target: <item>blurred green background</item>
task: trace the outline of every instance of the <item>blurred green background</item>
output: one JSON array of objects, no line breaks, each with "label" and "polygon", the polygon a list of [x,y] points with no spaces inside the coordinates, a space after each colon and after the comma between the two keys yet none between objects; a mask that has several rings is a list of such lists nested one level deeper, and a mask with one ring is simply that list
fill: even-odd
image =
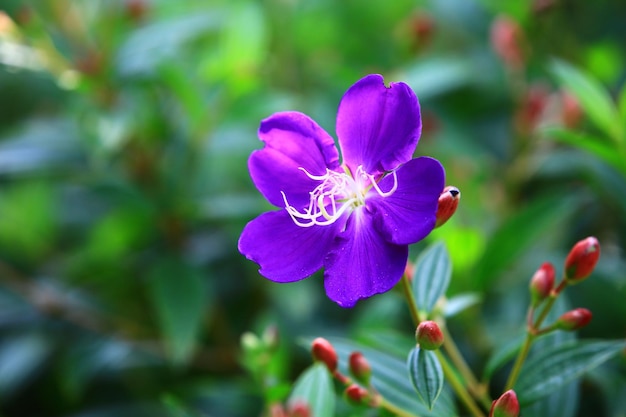
[{"label": "blurred green background", "polygon": [[[447,183],[461,188],[463,199],[455,217],[426,241],[444,240],[455,265],[450,294],[473,292],[481,301],[449,321],[450,329],[479,376],[489,354],[522,330],[529,278],[543,261],[553,261],[562,272],[562,261],[573,243],[591,234],[599,238],[603,253],[593,278],[568,292],[570,305],[592,309],[595,319],[580,337],[624,338],[626,334],[625,272],[626,218],[626,3],[614,1],[548,0],[400,0],[387,2],[363,0],[2,0],[0,11],[0,416],[100,416],[260,416],[268,398],[283,399],[287,385],[310,360],[299,337],[334,334],[357,338],[394,332],[411,337],[410,321],[399,294],[391,293],[361,302],[354,310],[343,310],[324,296],[321,276],[285,286],[265,281],[235,247],[245,222],[271,208],[250,182],[246,162],[251,151],[261,146],[255,133],[260,121],[275,111],[298,110],[308,114],[333,135],[337,104],[346,88],[368,73],[382,73],[387,81],[407,81],[421,101],[424,130],[416,153],[441,159],[447,171]],[[623,357],[584,377],[580,402],[570,415],[626,417],[626,361]],[[239,340],[246,330],[279,342],[269,369],[260,370],[252,336],[244,353]],[[495,396],[502,388],[502,374],[491,384]],[[269,395],[263,386],[279,386]]]}]

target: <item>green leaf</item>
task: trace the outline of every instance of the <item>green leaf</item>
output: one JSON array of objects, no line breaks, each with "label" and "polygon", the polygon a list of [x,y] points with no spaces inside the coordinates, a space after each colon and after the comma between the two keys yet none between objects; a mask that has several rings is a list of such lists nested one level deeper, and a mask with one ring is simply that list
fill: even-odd
[{"label": "green leaf", "polygon": [[178,259],[169,258],[163,260],[155,265],[150,273],[149,290],[159,323],[173,362],[178,363],[186,361],[192,354],[207,302],[205,286],[201,274],[188,264]]},{"label": "green leaf", "polygon": [[482,298],[479,293],[465,293],[463,294],[459,294],[447,299],[443,309],[443,313],[446,318],[451,317],[463,311],[468,308],[473,306],[481,302]]},{"label": "green leaf", "polygon": [[444,244],[441,241],[431,246],[420,255],[416,262],[415,270],[413,276],[412,287],[416,303],[420,311],[430,314],[439,298],[444,295],[449,284],[452,271],[449,255]]},{"label": "green leaf", "polygon": [[410,379],[421,400],[432,410],[433,407],[442,390],[444,379],[442,368],[435,353],[433,351],[421,349],[420,347],[415,347],[409,354],[407,364]]},{"label": "green leaf", "polygon": [[575,207],[575,196],[571,197],[563,195],[551,195],[543,197],[539,197],[527,206],[521,207],[502,224],[490,238],[481,260],[475,268],[476,285],[483,289],[487,289],[494,279],[521,256],[531,246],[557,227],[566,219]]},{"label": "green leaf", "polygon": [[397,407],[420,417],[453,417],[458,416],[452,393],[445,386],[433,409],[429,410],[417,397],[411,381],[407,376],[406,360],[390,354],[385,351],[372,348],[346,339],[329,337],[328,340],[333,344],[340,358],[339,365],[342,372],[347,372],[346,365],[350,352],[359,351],[364,355],[372,367],[372,384],[385,399]]},{"label": "green leaf", "polygon": [[590,153],[596,156],[619,171],[626,175],[626,167],[621,156],[615,149],[614,145],[605,142],[598,138],[572,131],[567,130],[559,127],[548,127],[542,130],[546,135],[559,142],[568,144]]},{"label": "green leaf", "polygon": [[616,108],[613,103],[609,94],[603,86],[591,76],[564,61],[556,60],[550,65],[550,69],[560,84],[575,96],[583,108],[585,112],[594,123],[609,136],[615,139],[620,138],[622,130]]},{"label": "green leaf", "polygon": [[335,394],[333,388],[332,380],[327,368],[323,363],[316,363],[303,372],[295,383],[293,390],[288,401],[291,405],[298,402],[304,402],[310,407],[311,417],[333,417],[335,409]]},{"label": "green leaf", "polygon": [[530,404],[548,395],[578,378],[588,371],[596,367],[610,359],[626,347],[626,341],[572,341],[545,350],[528,361],[524,366],[519,380],[515,387],[516,392],[521,404]]},{"label": "green leaf", "polygon": [[491,356],[486,364],[483,377],[483,381],[489,381],[493,375],[493,373],[499,369],[505,364],[514,358],[518,352],[524,340],[525,335],[521,335],[518,337],[509,341],[495,351]]}]

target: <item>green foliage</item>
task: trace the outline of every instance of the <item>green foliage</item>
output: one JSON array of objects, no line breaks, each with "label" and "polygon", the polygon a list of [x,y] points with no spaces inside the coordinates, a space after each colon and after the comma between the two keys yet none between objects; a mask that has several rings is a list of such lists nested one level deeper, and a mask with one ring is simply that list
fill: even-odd
[{"label": "green foliage", "polygon": [[449,256],[444,244],[440,242],[431,246],[419,256],[416,262],[412,280],[412,285],[416,303],[421,312],[426,314],[430,314],[438,301],[445,293],[449,284],[452,272]]},{"label": "green foliage", "polygon": [[317,417],[334,416],[335,402],[335,395],[333,389],[331,377],[327,368],[323,363],[316,363],[303,373],[295,383],[291,394],[288,403],[292,405],[301,402],[309,407],[311,417]]},{"label": "green foliage", "polygon": [[419,397],[427,406],[431,411],[442,390],[444,382],[444,378],[442,369],[438,359],[433,351],[422,349],[418,346],[410,351],[408,358],[407,365],[410,379]]}]

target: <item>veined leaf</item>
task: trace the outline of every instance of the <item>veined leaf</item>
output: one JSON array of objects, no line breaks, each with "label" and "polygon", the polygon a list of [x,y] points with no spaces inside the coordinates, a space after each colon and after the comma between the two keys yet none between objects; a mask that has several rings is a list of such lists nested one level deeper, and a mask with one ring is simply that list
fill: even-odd
[{"label": "veined leaf", "polygon": [[475,305],[481,302],[481,298],[480,294],[476,293],[465,293],[463,294],[459,294],[447,299],[445,305],[443,309],[443,313],[445,317],[451,317],[461,312],[466,309]]},{"label": "veined leaf", "polygon": [[410,379],[419,397],[428,407],[431,411],[443,387],[444,378],[441,364],[433,351],[421,349],[419,346],[411,350],[408,357],[407,364]]},{"label": "veined leaf", "polygon": [[449,284],[452,271],[449,255],[444,244],[441,241],[431,246],[423,252],[417,260],[412,282],[412,287],[416,303],[420,310],[429,314],[433,309],[439,298],[444,295]]},{"label": "veined leaf", "polygon": [[530,404],[548,395],[578,378],[588,371],[610,359],[626,347],[626,341],[573,341],[553,347],[530,359],[524,366],[519,380],[515,387],[516,392],[521,404]]},{"label": "veined leaf", "polygon": [[297,380],[288,401],[291,404],[302,402],[309,406],[312,417],[333,417],[335,409],[335,394],[333,389],[332,380],[328,370],[323,363],[316,363],[303,372]]}]

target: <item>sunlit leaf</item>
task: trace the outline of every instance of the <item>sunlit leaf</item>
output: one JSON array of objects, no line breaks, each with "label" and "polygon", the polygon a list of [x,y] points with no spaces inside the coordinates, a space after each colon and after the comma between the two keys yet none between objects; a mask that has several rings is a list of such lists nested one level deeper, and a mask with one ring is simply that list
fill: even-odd
[{"label": "sunlit leaf", "polygon": [[444,317],[451,317],[481,302],[482,298],[479,293],[462,293],[454,296],[446,300],[443,310]]}]

